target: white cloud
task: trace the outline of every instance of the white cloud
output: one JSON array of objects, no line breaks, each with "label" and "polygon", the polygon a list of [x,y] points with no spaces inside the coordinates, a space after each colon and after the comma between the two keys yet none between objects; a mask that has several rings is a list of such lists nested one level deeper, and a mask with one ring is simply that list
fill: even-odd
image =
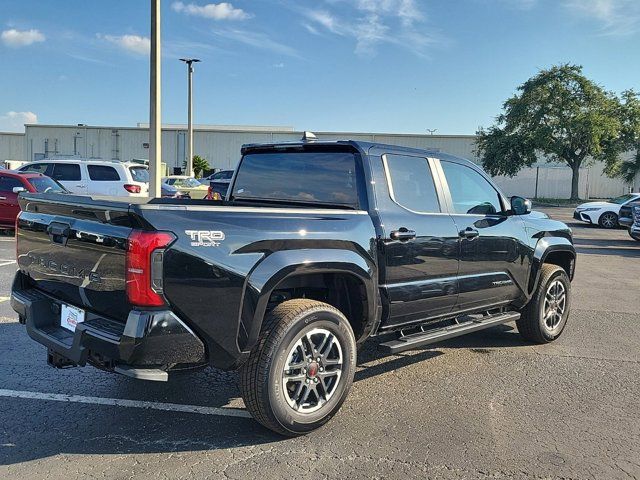
[{"label": "white cloud", "polygon": [[584,17],[593,19],[600,23],[603,35],[617,35],[621,36],[634,34],[640,31],[640,0],[564,0],[564,7],[574,14]]},{"label": "white cloud", "polygon": [[10,111],[5,114],[0,116],[0,131],[15,132],[24,132],[24,124],[32,124],[37,123],[37,115],[32,112],[20,112]]},{"label": "white cloud", "polygon": [[337,19],[332,15],[328,12],[323,10],[312,10],[307,12],[307,15],[310,20],[320,25],[328,30],[333,33],[341,34],[339,23]]},{"label": "white cloud", "polygon": [[46,38],[39,30],[35,29],[26,30],[22,31],[14,29],[4,30],[0,35],[0,38],[5,45],[12,47],[19,47],[28,46],[38,42],[44,42]]},{"label": "white cloud", "polygon": [[307,21],[303,25],[311,34],[318,34],[322,31],[355,39],[355,53],[362,55],[375,55],[377,47],[383,44],[390,44],[405,48],[419,55],[425,55],[428,48],[443,41],[433,33],[425,33],[424,23],[425,15],[418,6],[417,0],[325,0],[325,4],[339,6],[340,16],[325,9],[301,10]]},{"label": "white cloud", "polygon": [[294,57],[299,57],[298,53],[293,47],[276,41],[266,34],[260,32],[231,28],[226,29],[216,29],[212,32],[218,36],[256,48],[273,52],[279,54]]},{"label": "white cloud", "polygon": [[217,4],[213,3],[202,5],[197,5],[192,3],[186,4],[180,1],[177,1],[171,4],[174,11],[187,14],[215,20],[244,20],[249,18],[252,16],[240,8],[236,8],[230,3],[224,2]]},{"label": "white cloud", "polygon": [[277,69],[281,69],[285,67],[285,64],[281,62],[280,63],[276,63],[272,65],[272,67]]},{"label": "white cloud", "polygon": [[107,35],[97,34],[97,38],[105,40],[129,52],[140,55],[148,55],[150,51],[150,38],[137,35],[124,34],[126,35]]}]

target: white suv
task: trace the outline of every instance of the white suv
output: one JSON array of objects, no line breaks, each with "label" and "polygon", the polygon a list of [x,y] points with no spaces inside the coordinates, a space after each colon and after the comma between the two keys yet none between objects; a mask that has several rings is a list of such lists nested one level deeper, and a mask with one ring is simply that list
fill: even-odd
[{"label": "white suv", "polygon": [[23,165],[17,170],[23,172],[35,172],[44,174],[58,181],[70,192],[81,195],[126,196],[140,197],[147,195],[149,178],[148,167],[136,163],[99,160],[71,159],[47,159]]}]

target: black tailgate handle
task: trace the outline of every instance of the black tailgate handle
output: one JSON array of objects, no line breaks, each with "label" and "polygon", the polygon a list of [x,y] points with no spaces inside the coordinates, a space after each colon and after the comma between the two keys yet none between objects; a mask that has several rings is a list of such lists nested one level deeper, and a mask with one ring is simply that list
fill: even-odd
[{"label": "black tailgate handle", "polygon": [[50,238],[52,242],[66,246],[70,235],[70,225],[58,222],[51,222],[48,226],[46,231]]}]

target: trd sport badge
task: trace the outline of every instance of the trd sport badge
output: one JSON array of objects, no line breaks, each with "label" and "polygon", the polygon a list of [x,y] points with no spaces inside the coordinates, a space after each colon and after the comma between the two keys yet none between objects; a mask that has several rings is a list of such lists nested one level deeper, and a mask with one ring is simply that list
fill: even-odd
[{"label": "trd sport badge", "polygon": [[186,230],[185,234],[189,235],[191,242],[191,246],[196,247],[215,247],[219,246],[221,241],[225,240],[225,234],[221,231],[206,231]]}]

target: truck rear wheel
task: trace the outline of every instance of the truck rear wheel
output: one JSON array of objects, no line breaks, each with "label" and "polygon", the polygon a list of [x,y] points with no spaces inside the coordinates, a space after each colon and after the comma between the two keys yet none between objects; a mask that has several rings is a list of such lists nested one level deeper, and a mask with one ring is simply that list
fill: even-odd
[{"label": "truck rear wheel", "polygon": [[271,311],[265,320],[259,341],[240,371],[240,389],[247,409],[257,421],[266,427],[282,435],[293,436],[303,435],[323,425],[335,415],[346,398],[353,381],[356,363],[356,342],[350,324],[340,311],[325,303],[303,299],[294,299],[280,304]]},{"label": "truck rear wheel", "polygon": [[571,286],[569,278],[565,270],[554,264],[543,264],[537,288],[529,303],[522,309],[520,318],[516,322],[519,332],[524,339],[537,343],[548,343],[558,338],[564,330],[570,310],[570,290]]}]

